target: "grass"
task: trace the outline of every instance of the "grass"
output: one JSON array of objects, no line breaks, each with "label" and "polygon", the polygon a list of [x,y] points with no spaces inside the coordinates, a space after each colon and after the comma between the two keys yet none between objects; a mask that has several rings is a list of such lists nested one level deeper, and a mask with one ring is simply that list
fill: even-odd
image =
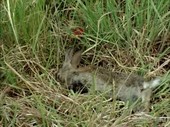
[{"label": "grass", "polygon": [[[145,127],[152,126],[169,126],[170,108],[170,86],[169,88],[170,80],[169,70],[170,68],[170,21],[170,1],[166,0],[157,1],[149,0],[131,1],[133,0],[122,1],[110,0],[106,1],[102,0],[84,1],[80,0],[76,1],[71,0],[69,1],[64,0],[56,2],[52,0],[48,1],[42,0],[37,1],[31,0],[2,0],[0,6],[0,59],[0,126],[42,126],[46,127],[57,126],[69,126],[67,127],[87,126],[91,127],[98,126],[111,126],[115,127],[132,126],[141,126]],[[153,99],[151,101],[151,111],[148,113],[143,113],[133,114],[131,110],[127,105],[120,101],[115,101],[111,102],[101,95],[94,93],[83,95],[71,92],[64,88],[62,83],[56,78],[57,70],[61,67],[65,50],[70,47],[80,48],[85,50],[81,64],[86,65],[91,64],[106,67],[111,70],[126,72],[135,72],[149,79],[157,76],[162,77],[162,81],[161,86],[154,91]],[[83,29],[83,35],[73,33],[79,28]]]}]

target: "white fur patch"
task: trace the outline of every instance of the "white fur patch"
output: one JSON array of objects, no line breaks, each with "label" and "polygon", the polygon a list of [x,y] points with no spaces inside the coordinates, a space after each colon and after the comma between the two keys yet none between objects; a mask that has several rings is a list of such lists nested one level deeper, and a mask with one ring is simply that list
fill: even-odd
[{"label": "white fur patch", "polygon": [[143,85],[143,87],[144,89],[149,88],[153,88],[157,87],[160,83],[161,80],[158,78],[155,79],[148,82],[144,82]]}]

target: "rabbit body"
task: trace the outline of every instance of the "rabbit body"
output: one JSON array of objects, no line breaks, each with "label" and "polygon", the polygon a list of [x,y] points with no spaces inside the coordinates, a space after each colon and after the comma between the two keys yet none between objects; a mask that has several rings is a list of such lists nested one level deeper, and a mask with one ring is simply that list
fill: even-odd
[{"label": "rabbit body", "polygon": [[66,52],[65,56],[65,60],[63,64],[63,66],[59,71],[58,75],[60,79],[64,81],[68,86],[70,89],[74,89],[74,86],[78,87],[74,90],[75,92],[79,91],[84,88],[85,88],[87,93],[87,89],[91,89],[91,87],[94,87],[96,91],[106,92],[108,97],[113,97],[113,91],[115,96],[117,98],[118,98],[123,101],[129,101],[133,102],[137,100],[137,99],[141,99],[146,109],[149,105],[153,87],[155,87],[159,85],[160,81],[160,79],[156,79],[152,81],[148,82],[145,81],[143,77],[133,74],[127,74],[119,72],[112,72],[104,68],[98,67],[89,66],[85,67],[78,67],[81,57],[81,51],[76,52],[73,56],[73,49],[70,49]]}]

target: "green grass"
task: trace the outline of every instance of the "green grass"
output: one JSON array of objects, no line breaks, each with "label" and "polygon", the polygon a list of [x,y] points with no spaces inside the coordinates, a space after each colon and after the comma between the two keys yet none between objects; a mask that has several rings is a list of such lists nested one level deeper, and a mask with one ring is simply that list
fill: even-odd
[{"label": "green grass", "polygon": [[[47,127],[56,126],[79,127],[111,126],[115,127],[122,126],[141,126],[145,127],[154,126],[170,126],[170,114],[170,70],[170,16],[170,1],[166,0],[157,1],[151,0],[145,0],[135,1],[129,0],[125,1],[107,0],[100,0],[86,1],[80,0],[76,1],[72,0],[65,0],[56,2],[52,0],[45,2],[45,0],[2,0],[0,6],[0,98],[0,126],[42,126]],[[155,90],[151,104],[151,111],[148,113],[133,114],[126,104],[120,101],[115,101],[111,102],[101,95],[94,93],[83,95],[76,94],[65,89],[60,81],[56,78],[57,70],[61,67],[65,50],[70,47],[81,48],[85,50],[81,63],[86,65],[91,64],[106,67],[117,71],[128,72],[135,72],[149,79],[158,76],[163,78],[161,86]],[[85,31],[81,37],[74,35],[73,30],[80,27]]]}]

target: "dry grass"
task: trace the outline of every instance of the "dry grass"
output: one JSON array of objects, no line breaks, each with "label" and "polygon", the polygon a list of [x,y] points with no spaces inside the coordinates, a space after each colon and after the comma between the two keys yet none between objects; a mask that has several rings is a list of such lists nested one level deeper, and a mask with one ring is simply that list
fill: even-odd
[{"label": "dry grass", "polygon": [[[45,11],[43,7],[46,1],[32,1],[22,0],[12,1],[8,0],[2,2],[0,14],[1,19],[0,38],[0,101],[0,126],[47,126],[51,127],[62,126],[71,127],[84,126],[95,127],[93,126],[123,127],[127,126],[131,127],[136,126],[142,126],[146,127],[153,126],[164,126],[168,127],[170,123],[170,87],[169,89],[170,77],[169,73],[170,65],[170,52],[169,13],[168,8],[169,2],[165,0],[159,3],[155,3],[151,1],[146,4],[143,0],[141,2],[131,3],[122,2],[122,3],[110,1],[112,3],[95,1],[91,2],[76,2],[70,1],[58,2],[55,9],[51,4],[52,11]],[[162,77],[162,82],[160,87],[155,90],[149,113],[132,113],[131,107],[129,108],[123,101],[109,101],[100,94],[93,93],[81,95],[70,91],[64,88],[62,83],[56,77],[57,72],[62,64],[65,50],[69,47],[74,47],[77,49],[83,48],[85,51],[81,62],[82,66],[89,64],[106,67],[111,70],[126,72],[135,72],[147,78],[158,76]],[[84,30],[81,36],[74,31],[80,28]],[[128,7],[132,8],[137,5],[137,7],[128,11]],[[145,20],[144,16],[148,17]]]}]

